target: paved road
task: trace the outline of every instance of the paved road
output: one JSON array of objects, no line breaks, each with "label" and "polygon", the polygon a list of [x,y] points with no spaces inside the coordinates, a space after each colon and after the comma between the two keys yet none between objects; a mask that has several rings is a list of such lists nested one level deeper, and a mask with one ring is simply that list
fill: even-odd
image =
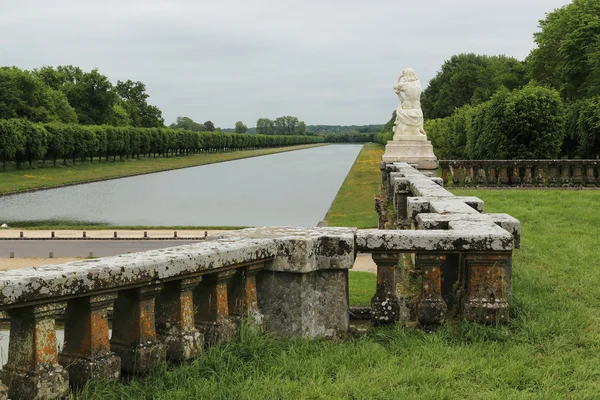
[{"label": "paved road", "polygon": [[9,257],[10,252],[14,252],[15,257],[48,257],[50,251],[55,258],[62,257],[87,257],[91,251],[95,257],[99,257],[117,255],[132,252],[137,252],[155,249],[179,246],[197,242],[199,241],[177,240],[151,240],[145,241],[141,240],[135,241],[117,240],[119,241],[103,240],[43,240],[2,240],[0,243],[0,257]]}]

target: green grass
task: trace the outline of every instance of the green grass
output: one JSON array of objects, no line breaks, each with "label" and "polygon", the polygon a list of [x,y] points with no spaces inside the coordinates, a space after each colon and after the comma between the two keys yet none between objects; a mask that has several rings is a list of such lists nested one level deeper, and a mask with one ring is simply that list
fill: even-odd
[{"label": "green grass", "polygon": [[[522,224],[522,248],[514,252],[514,281],[511,323],[503,326],[483,326],[464,322],[446,325],[434,333],[400,327],[372,329],[360,339],[341,341],[276,339],[244,328],[239,342],[208,350],[194,362],[175,367],[165,367],[129,384],[95,384],[79,395],[83,399],[262,399],[489,399],[599,399],[600,394],[600,247],[597,242],[600,237],[600,191],[512,191],[456,190],[457,194],[478,196],[485,201],[487,212],[506,212],[518,218]],[[351,290],[354,302],[366,302],[368,284],[359,273],[351,272]],[[364,283],[365,294],[359,294]]]},{"label": "green grass", "polygon": [[48,220],[37,220],[15,221],[4,221],[11,229],[36,230],[157,230],[222,230],[230,230],[243,229],[248,227],[242,226],[159,226],[127,225],[123,226],[117,225],[106,225],[101,222],[89,221],[69,220],[52,219]]},{"label": "green grass", "polygon": [[381,144],[367,143],[363,147],[337,194],[325,218],[330,226],[336,226],[366,228],[376,228],[378,224],[378,217],[374,207],[374,196],[379,193],[380,179],[381,173],[379,169],[379,164],[385,148]]},{"label": "green grass", "polygon": [[222,153],[207,153],[184,156],[178,156],[151,158],[133,159],[115,162],[111,161],[98,163],[97,158],[93,164],[84,163],[74,165],[30,169],[24,168],[19,169],[9,168],[5,170],[0,169],[0,194],[53,187],[77,183],[81,183],[162,171],[246,158],[315,147],[324,144],[310,144],[285,147],[238,151]]},{"label": "green grass", "polygon": [[349,298],[350,306],[371,306],[371,299],[375,293],[376,283],[376,275],[368,272],[350,271],[349,274]]}]

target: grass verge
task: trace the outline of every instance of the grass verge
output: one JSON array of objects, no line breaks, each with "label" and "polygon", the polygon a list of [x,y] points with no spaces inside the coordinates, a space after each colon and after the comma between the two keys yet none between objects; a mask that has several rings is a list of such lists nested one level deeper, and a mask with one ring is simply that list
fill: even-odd
[{"label": "grass verge", "polygon": [[35,230],[234,230],[248,228],[245,226],[147,226],[127,225],[123,226],[117,225],[106,225],[100,222],[72,220],[31,220],[27,221],[3,221],[12,229]]},{"label": "grass verge", "polygon": [[[513,269],[514,281],[511,324],[499,326],[484,326],[466,323],[449,324],[432,333],[398,327],[371,330],[360,339],[343,341],[278,339],[244,328],[239,342],[208,350],[196,361],[175,367],[162,367],[146,377],[129,383],[95,383],[76,396],[82,399],[242,399],[387,399],[391,398],[434,399],[598,399],[600,390],[600,268],[596,268],[600,255],[600,214],[596,211],[600,200],[600,192],[570,191],[514,191],[456,190],[456,194],[478,196],[485,201],[487,212],[506,212],[522,222],[522,248],[514,252]],[[352,271],[351,292],[362,286],[354,279],[359,276]],[[364,295],[356,298],[362,302]]]},{"label": "grass verge", "polygon": [[31,169],[14,169],[0,170],[0,195],[9,193],[56,187],[60,186],[98,181],[156,172],[203,165],[265,155],[309,148],[324,145],[322,144],[305,145],[251,150],[245,150],[222,153],[206,153],[184,156],[132,159],[115,162],[98,162],[72,165]]},{"label": "grass verge", "polygon": [[371,306],[371,299],[375,293],[376,285],[376,275],[369,272],[349,271],[349,300],[350,306]]},{"label": "grass verge", "polygon": [[325,218],[330,226],[369,228],[376,228],[378,224],[378,217],[374,207],[374,196],[379,193],[380,175],[379,164],[385,148],[381,144],[366,143],[361,150],[338,192]]}]

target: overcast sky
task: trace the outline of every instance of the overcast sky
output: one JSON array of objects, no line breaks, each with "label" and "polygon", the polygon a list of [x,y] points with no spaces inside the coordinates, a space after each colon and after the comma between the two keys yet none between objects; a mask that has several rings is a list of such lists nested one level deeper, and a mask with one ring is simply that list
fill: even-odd
[{"label": "overcast sky", "polygon": [[232,127],[238,119],[253,127],[259,117],[297,116],[308,124],[385,124],[398,100],[391,86],[404,67],[413,67],[425,87],[445,60],[458,53],[504,54],[523,60],[534,46],[533,35],[544,14],[571,2],[567,0],[216,0],[0,0],[0,65],[14,65],[22,69],[71,64],[87,70],[97,68],[112,81],[131,79],[145,82],[150,103],[160,107],[168,124],[178,116],[188,116],[200,123],[210,119],[219,127]]}]

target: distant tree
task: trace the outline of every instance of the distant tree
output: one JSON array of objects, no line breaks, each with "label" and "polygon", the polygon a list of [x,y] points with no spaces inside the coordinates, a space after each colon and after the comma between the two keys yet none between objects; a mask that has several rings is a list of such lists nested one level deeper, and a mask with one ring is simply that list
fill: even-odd
[{"label": "distant tree", "polygon": [[274,122],[267,118],[259,118],[257,121],[256,132],[257,134],[272,135],[275,133]]},{"label": "distant tree", "polygon": [[233,130],[237,133],[245,133],[248,131],[248,127],[241,121],[237,121],[235,124],[235,129]]},{"label": "distant tree", "polygon": [[563,99],[571,100],[600,94],[600,2],[596,0],[575,0],[571,3],[548,14],[539,24],[541,31],[533,35],[538,47],[531,52],[528,58],[528,68],[531,75],[535,80],[559,90]]},{"label": "distant tree", "polygon": [[115,88],[116,93],[122,100],[124,104],[124,108],[128,113],[131,121],[131,125],[138,127],[164,127],[164,120],[162,117],[162,112],[156,107],[148,104],[147,100],[149,96],[146,92],[146,87],[142,82],[126,81],[117,81]]},{"label": "distant tree", "polygon": [[215,127],[214,123],[209,120],[210,121],[206,121],[203,125],[205,126],[206,130],[210,132],[214,132],[216,128]]},{"label": "distant tree", "polygon": [[183,129],[191,131],[207,131],[205,125],[195,122],[191,118],[187,117],[177,117],[176,122],[171,124],[169,127],[173,129]]}]

